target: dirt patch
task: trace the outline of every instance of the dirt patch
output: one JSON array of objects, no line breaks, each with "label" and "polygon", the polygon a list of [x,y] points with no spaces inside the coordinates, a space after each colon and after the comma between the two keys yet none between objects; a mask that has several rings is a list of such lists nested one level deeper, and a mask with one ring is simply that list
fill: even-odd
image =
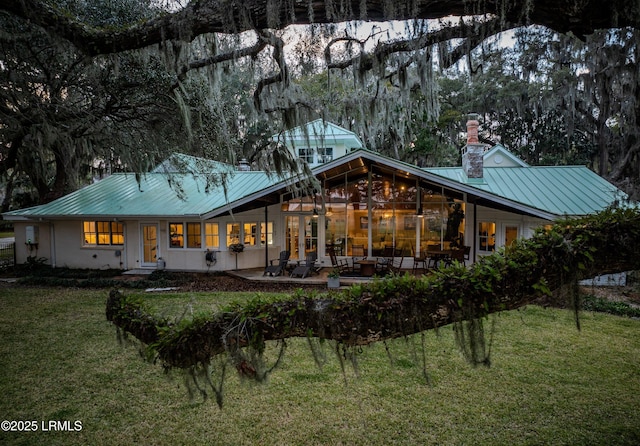
[{"label": "dirt patch", "polygon": [[300,288],[305,289],[325,289],[327,285],[317,285],[296,283],[264,282],[253,281],[223,274],[187,273],[183,273],[176,277],[172,274],[165,278],[168,286],[176,286],[181,291],[205,292],[210,291],[245,292],[261,292],[288,293]]},{"label": "dirt patch", "polygon": [[640,289],[636,286],[614,287],[601,287],[583,286],[580,291],[585,295],[589,295],[615,302],[624,302],[636,306],[640,306]]}]

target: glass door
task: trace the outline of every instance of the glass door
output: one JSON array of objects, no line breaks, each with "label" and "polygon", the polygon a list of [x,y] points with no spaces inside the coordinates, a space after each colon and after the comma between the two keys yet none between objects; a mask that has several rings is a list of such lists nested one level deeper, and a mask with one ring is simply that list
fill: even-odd
[{"label": "glass door", "polygon": [[300,236],[299,224],[300,218],[298,215],[288,215],[284,218],[286,218],[286,225],[285,223],[286,232],[285,236],[286,250],[290,251],[290,259],[300,259],[300,248],[299,244]]},{"label": "glass door", "polygon": [[156,267],[159,254],[159,247],[157,238],[158,232],[158,228],[156,224],[141,224],[141,259],[142,257],[141,266],[144,267]]},{"label": "glass door", "polygon": [[319,216],[304,216],[304,253],[303,258],[310,252],[315,251],[318,255],[318,224]]},{"label": "glass door", "polygon": [[505,224],[504,227],[504,246],[510,246],[519,236],[519,227],[520,226],[516,225]]}]

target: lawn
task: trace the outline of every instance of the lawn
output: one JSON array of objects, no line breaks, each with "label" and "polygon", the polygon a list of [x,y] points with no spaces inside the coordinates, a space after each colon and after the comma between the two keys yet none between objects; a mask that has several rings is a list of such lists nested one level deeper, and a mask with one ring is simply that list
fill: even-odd
[{"label": "lawn", "polygon": [[[224,408],[220,410],[213,400],[189,399],[180,375],[168,379],[160,366],[143,362],[135,346],[122,347],[117,342],[115,330],[104,318],[104,305],[108,291],[0,286],[0,420],[36,420],[38,432],[0,432],[0,444],[93,445],[390,445],[550,445],[640,445],[640,321],[597,313],[582,314],[582,331],[577,330],[571,312],[532,306],[496,316],[491,368],[472,368],[461,359],[450,327],[388,344],[390,356],[382,344],[364,348],[358,356],[358,375],[349,367],[344,375],[329,346],[325,368],[318,370],[305,339],[291,340],[283,363],[263,386],[240,381],[233,373],[227,380]],[[215,308],[218,303],[247,296],[230,293],[145,295],[159,313],[172,314]],[[81,422],[81,431],[41,431],[51,421]],[[427,382],[422,368],[422,343],[425,342]]]}]

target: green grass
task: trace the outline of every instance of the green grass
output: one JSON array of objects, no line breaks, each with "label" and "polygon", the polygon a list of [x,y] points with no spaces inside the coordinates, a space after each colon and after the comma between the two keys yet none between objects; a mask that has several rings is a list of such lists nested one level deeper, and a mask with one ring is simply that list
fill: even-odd
[{"label": "green grass", "polygon": [[[322,372],[316,368],[305,339],[291,340],[283,363],[265,385],[244,383],[233,374],[227,379],[224,409],[220,410],[212,399],[190,401],[179,375],[169,380],[158,365],[143,363],[136,348],[119,346],[114,329],[104,318],[104,305],[108,291],[44,288],[0,287],[0,420],[81,420],[83,428],[81,432],[0,432],[0,444],[51,445],[392,445],[636,445],[640,443],[640,321],[597,313],[583,313],[582,330],[577,332],[571,312],[533,307],[498,315],[490,368],[472,368],[460,358],[450,327],[424,334],[429,385],[423,377],[421,335],[389,343],[393,365],[382,344],[364,348],[358,358],[358,378],[350,367],[344,377],[334,354],[327,349],[328,361]],[[181,314],[187,304],[197,313],[243,297],[232,293],[189,294],[144,296],[160,314]]]}]

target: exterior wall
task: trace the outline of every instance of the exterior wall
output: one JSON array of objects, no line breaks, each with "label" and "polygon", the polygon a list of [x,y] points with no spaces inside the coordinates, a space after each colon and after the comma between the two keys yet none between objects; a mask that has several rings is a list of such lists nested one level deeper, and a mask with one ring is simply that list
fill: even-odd
[{"label": "exterior wall", "polygon": [[314,162],[309,162],[309,166],[317,166],[322,164],[319,160],[317,149],[322,148],[329,147],[333,148],[333,154],[332,161],[349,153],[352,147],[351,145],[347,146],[344,142],[339,142],[329,138],[326,141],[318,142],[311,140],[307,143],[297,143],[294,147],[290,147],[289,149],[294,157],[298,158],[298,149],[314,149]]},{"label": "exterior wall", "polygon": [[[205,258],[206,248],[170,248],[169,226],[170,220],[123,220],[125,245],[101,246],[82,246],[82,219],[74,220],[58,220],[51,222],[14,222],[16,242],[16,257],[18,264],[26,263],[28,256],[45,259],[44,263],[56,267],[91,269],[133,269],[142,267],[141,224],[155,224],[158,228],[157,257],[164,259],[166,270],[205,271],[218,271],[236,269],[236,255],[228,250],[226,243],[226,224],[232,222],[264,222],[264,209],[240,214],[209,221],[219,223],[220,247],[215,249],[217,262],[209,267]],[[263,267],[268,260],[277,258],[282,246],[282,217],[278,206],[271,206],[269,210],[268,219],[274,223],[273,243],[266,251],[264,246],[246,246],[244,252],[237,254],[238,269]],[[33,244],[31,250],[26,243],[26,226],[38,226],[39,240],[37,250]],[[185,223],[189,221],[200,221],[184,219]],[[171,222],[184,220],[172,219]],[[156,268],[155,264],[150,268]]]},{"label": "exterior wall", "polygon": [[[18,264],[26,263],[29,255],[45,259],[45,264],[55,267],[83,268],[94,269],[118,269],[122,268],[121,264],[124,260],[123,246],[108,246],[82,247],[82,222],[78,220],[59,220],[52,222],[14,222],[16,241],[16,259]],[[30,252],[25,242],[26,226],[39,226],[39,240],[38,249]],[[120,255],[116,256],[117,251]]]},{"label": "exterior wall", "polygon": [[[217,262],[209,267],[205,258],[206,248],[170,248],[169,223],[177,220],[124,220],[125,246],[82,246],[82,220],[60,220],[52,222],[15,222],[16,254],[18,263],[26,263],[28,255],[46,259],[45,263],[57,267],[100,269],[135,269],[141,267],[141,224],[153,224],[158,226],[157,257],[164,259],[166,270],[203,271],[217,271],[232,270],[236,268],[236,254],[229,251],[226,245],[226,224],[234,222],[262,222],[266,218],[263,209],[211,220],[219,224],[220,246],[216,251]],[[549,221],[479,206],[475,218],[477,223],[484,222],[495,222],[495,249],[504,246],[507,228],[517,227],[517,237],[530,238],[537,227],[550,223]],[[274,224],[273,243],[266,251],[264,246],[246,246],[244,252],[237,254],[237,269],[262,268],[268,261],[277,258],[284,245],[284,216],[278,204],[268,208],[268,220]],[[472,259],[474,251],[477,258],[492,252],[479,250],[480,246],[478,231],[474,226],[474,205],[466,203],[465,212],[465,245],[472,246]],[[330,266],[330,261],[326,255],[324,230],[318,232],[318,260],[321,265]],[[39,226],[38,247],[30,250],[26,242],[26,226]],[[320,215],[318,228],[325,228],[324,216]],[[405,267],[410,267],[410,258],[405,258]],[[185,223],[198,220],[183,219]],[[156,263],[149,268],[158,268]]]},{"label": "exterior wall", "polygon": [[[27,257],[43,258],[47,259],[46,264],[50,264],[51,252],[51,240],[50,233],[51,227],[48,223],[38,222],[27,222],[15,221],[14,224],[16,263],[21,264],[27,262]],[[30,248],[27,244],[26,231],[27,226],[34,226],[38,228],[39,238],[37,246],[33,245]]]},{"label": "exterior wall", "polygon": [[[477,226],[482,222],[490,222],[495,223],[495,250],[504,246],[507,236],[507,228],[518,227],[517,238],[530,238],[538,227],[553,223],[545,219],[527,216],[489,208],[482,206],[478,206],[475,218]],[[472,256],[475,248],[477,258],[486,255],[491,254],[491,251],[480,251],[480,238],[478,232],[478,228],[474,227],[474,204],[467,204],[466,208],[465,225],[465,245],[472,246]]]}]

